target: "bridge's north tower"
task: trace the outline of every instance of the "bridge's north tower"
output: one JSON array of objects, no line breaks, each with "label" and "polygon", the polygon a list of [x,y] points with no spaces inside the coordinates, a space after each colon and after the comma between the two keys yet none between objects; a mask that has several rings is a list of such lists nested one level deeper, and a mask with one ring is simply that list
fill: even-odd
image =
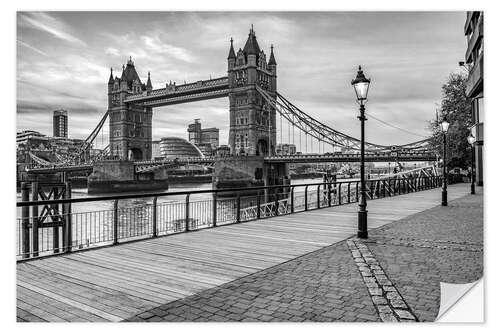
[{"label": "bridge's north tower", "polygon": [[272,45],[269,61],[266,61],[266,55],[259,46],[252,26],[244,48],[235,53],[232,38],[228,58],[228,71],[230,114],[230,121],[229,144],[232,153],[253,156],[263,156],[274,155],[276,144],[276,111],[267,104],[256,88],[257,85],[268,92],[274,99],[276,95],[277,66],[274,55]]},{"label": "bridge's north tower", "polygon": [[111,156],[116,156],[121,160],[140,160],[151,159],[152,150],[151,146],[152,134],[152,108],[132,103],[125,103],[126,97],[133,94],[140,94],[149,92],[153,89],[149,74],[147,83],[143,84],[140,79],[135,68],[134,63],[131,58],[123,68],[121,76],[113,78],[113,74],[112,69],[108,83],[108,99],[110,151]]}]

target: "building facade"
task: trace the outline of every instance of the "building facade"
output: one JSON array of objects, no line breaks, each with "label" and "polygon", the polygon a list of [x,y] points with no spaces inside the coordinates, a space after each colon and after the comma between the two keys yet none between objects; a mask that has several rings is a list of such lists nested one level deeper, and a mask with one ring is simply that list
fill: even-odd
[{"label": "building facade", "polygon": [[216,150],[219,145],[219,129],[214,127],[208,128],[202,128],[201,124],[200,119],[195,119],[194,122],[188,125],[188,138],[189,142],[195,145],[202,151],[205,156],[210,156],[215,154]]},{"label": "building facade", "polygon": [[68,112],[65,110],[57,110],[53,111],[53,137],[63,137],[67,138],[68,136]]},{"label": "building facade", "polygon": [[152,159],[160,158],[161,157],[160,146],[160,140],[154,140],[156,141],[152,141],[151,145],[152,149]]},{"label": "building facade", "polygon": [[475,152],[476,181],[479,186],[483,186],[483,147],[484,139],[483,126],[484,122],[483,89],[483,57],[483,12],[479,11],[471,11],[467,12],[466,21],[464,27],[464,31],[467,41],[467,49],[465,55],[465,63],[468,69],[468,78],[466,84],[466,94],[472,105],[472,115],[473,125],[470,132],[476,137]]},{"label": "building facade", "polygon": [[234,51],[232,38],[228,58],[228,68],[230,115],[229,145],[233,154],[258,155],[274,155],[276,147],[276,111],[267,104],[265,100],[256,89],[256,85],[267,91],[272,98],[276,99],[277,64],[274,56],[272,44],[269,61],[266,60],[266,54],[259,47],[253,27],[250,31],[244,48]]},{"label": "building facade", "polygon": [[135,68],[134,62],[130,59],[122,69],[122,73],[120,78],[114,77],[112,69],[108,82],[108,107],[109,117],[110,155],[118,158],[122,160],[147,160],[151,159],[152,153],[152,108],[134,104],[128,104],[123,101],[128,95],[146,93],[153,89],[151,82],[149,72],[147,83],[143,84]]},{"label": "building facade", "polygon": [[293,155],[297,153],[296,147],[295,144],[278,144],[276,148],[276,155]]}]

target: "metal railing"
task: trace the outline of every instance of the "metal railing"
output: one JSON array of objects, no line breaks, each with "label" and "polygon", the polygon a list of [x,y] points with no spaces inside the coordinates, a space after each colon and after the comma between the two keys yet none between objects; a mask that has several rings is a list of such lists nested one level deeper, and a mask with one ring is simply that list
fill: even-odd
[{"label": "metal railing", "polygon": [[[268,186],[248,188],[138,194],[51,200],[28,201],[29,195],[23,195],[23,201],[17,203],[18,210],[17,227],[17,260],[21,260],[103,246],[115,245],[119,243],[142,239],[198,230],[230,224],[244,222],[316,209],[357,202],[360,196],[360,181],[339,182]],[[442,177],[438,176],[379,180],[366,180],[367,199],[377,199],[435,188],[442,185]],[[88,203],[93,204],[89,212]],[[93,209],[104,205],[103,209]]]}]

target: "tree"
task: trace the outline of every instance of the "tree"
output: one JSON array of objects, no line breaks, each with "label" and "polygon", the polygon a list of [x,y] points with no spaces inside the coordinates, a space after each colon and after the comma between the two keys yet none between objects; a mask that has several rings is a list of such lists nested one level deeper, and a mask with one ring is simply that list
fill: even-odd
[{"label": "tree", "polygon": [[452,168],[456,167],[465,168],[471,166],[471,148],[467,141],[468,136],[472,125],[472,115],[471,104],[467,99],[465,91],[466,82],[467,78],[465,74],[451,73],[447,81],[442,87],[442,97],[438,119],[430,121],[430,128],[432,135],[430,143],[432,148],[439,156],[443,157],[443,134],[441,130],[440,124],[445,115],[450,125],[447,134],[447,167]]}]

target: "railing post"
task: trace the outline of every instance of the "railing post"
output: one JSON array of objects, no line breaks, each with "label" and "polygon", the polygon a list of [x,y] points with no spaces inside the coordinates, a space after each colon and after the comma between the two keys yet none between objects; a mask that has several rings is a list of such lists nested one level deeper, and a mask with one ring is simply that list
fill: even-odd
[{"label": "railing post", "polygon": [[[52,235],[53,253],[59,253],[59,226],[55,226],[51,229],[53,230]],[[54,194],[54,199],[58,198],[59,194],[59,189],[57,185],[56,184],[53,188]],[[57,211],[58,205],[50,205],[53,210],[53,211]]]},{"label": "railing post", "polygon": [[215,227],[217,226],[217,193],[215,192],[213,192],[212,197],[212,226]]},{"label": "railing post", "polygon": [[[30,210],[29,206],[23,206],[22,209],[21,236],[20,234],[22,245],[21,250],[22,254],[22,258],[28,258],[30,250],[30,237],[29,232],[30,234],[29,225],[29,210]],[[29,201],[29,188],[28,183],[22,181],[21,186],[21,201]]]},{"label": "railing post", "polygon": [[306,185],[305,188],[305,196],[304,200],[305,206],[304,210],[307,211],[308,209],[308,185]]},{"label": "railing post", "polygon": [[356,202],[359,202],[359,181],[357,181],[356,184]]},{"label": "railing post", "polygon": [[342,183],[339,182],[338,185],[338,205],[341,205],[342,203],[342,194],[341,187]]},{"label": "railing post", "polygon": [[[68,204],[63,204],[64,209],[66,218],[65,219],[65,228],[63,236],[64,238],[64,242],[65,252],[67,253],[71,252],[72,248],[72,207],[71,203],[66,203]],[[71,199],[71,193],[72,189],[71,182],[67,181],[65,184],[65,198],[67,199]]]},{"label": "railing post", "polygon": [[279,201],[278,188],[275,188],[275,216],[278,216],[279,214]]},{"label": "railing post", "polygon": [[347,187],[347,200],[349,204],[351,201],[351,182],[348,182]]},{"label": "railing post", "polygon": [[236,222],[239,223],[240,221],[240,213],[241,201],[240,192],[238,192],[237,196],[237,200],[236,205],[237,203],[236,210],[236,214],[237,212],[236,218]]},{"label": "railing post", "polygon": [[185,230],[186,232],[190,231],[189,223],[190,215],[190,211],[189,213],[190,207],[190,194],[188,194],[186,195],[185,204]]},{"label": "railing post", "polygon": [[118,243],[118,222],[119,218],[118,213],[118,199],[115,199],[114,201],[113,210],[114,214],[113,215],[113,245],[117,245]]},{"label": "railing post", "polygon": [[257,219],[260,219],[261,215],[261,199],[260,190],[258,190],[257,193]]},{"label": "railing post", "polygon": [[[32,224],[32,253],[33,257],[37,257],[38,256],[39,248],[39,238],[38,223],[39,219],[38,212],[38,205],[34,205],[33,207],[32,205],[32,217],[33,215]],[[38,201],[38,182],[32,182],[32,201]]]},{"label": "railing post", "polygon": [[331,183],[328,183],[327,189],[328,193],[328,205],[330,208],[332,204],[331,193],[331,187],[332,189]]},{"label": "railing post", "polygon": [[158,199],[156,195],[153,199],[152,206],[152,223],[153,233],[152,237],[155,238],[157,237],[157,199]]},{"label": "railing post", "polygon": [[320,202],[320,193],[321,185],[318,185],[317,188],[317,208],[319,209],[321,207]]},{"label": "railing post", "polygon": [[296,187],[291,187],[291,191],[290,198],[291,202],[290,206],[291,210],[291,213],[294,213],[294,188]]}]

